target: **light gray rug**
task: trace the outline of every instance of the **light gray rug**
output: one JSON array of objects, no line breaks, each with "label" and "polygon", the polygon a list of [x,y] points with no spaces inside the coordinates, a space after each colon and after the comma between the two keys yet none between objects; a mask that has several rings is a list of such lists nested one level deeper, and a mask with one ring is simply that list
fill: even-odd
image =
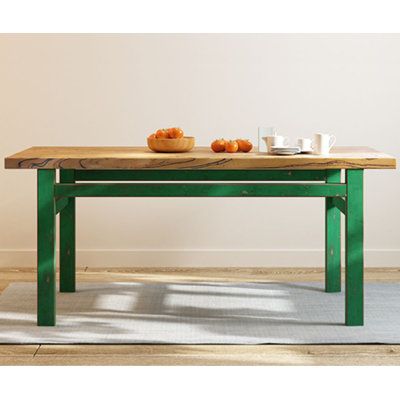
[{"label": "light gray rug", "polygon": [[366,322],[364,327],[344,327],[344,293],[329,294],[324,292],[322,284],[312,283],[203,283],[123,283],[79,284],[77,293],[57,293],[57,327],[36,327],[36,285],[32,283],[12,283],[0,296],[0,343],[153,343],[176,344],[253,344],[274,343],[278,344],[359,343],[400,343],[400,285],[389,283],[366,284],[365,291]]}]

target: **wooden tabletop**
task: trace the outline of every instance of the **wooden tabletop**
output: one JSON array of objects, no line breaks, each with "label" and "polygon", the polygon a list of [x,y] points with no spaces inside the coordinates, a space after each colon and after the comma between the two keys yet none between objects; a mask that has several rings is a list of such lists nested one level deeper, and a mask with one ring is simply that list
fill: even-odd
[{"label": "wooden tabletop", "polygon": [[396,158],[367,147],[334,147],[328,156],[309,155],[281,156],[255,152],[245,153],[214,153],[207,147],[198,147],[188,153],[154,153],[146,147],[32,147],[5,158],[5,168],[22,169],[150,169],[165,169],[169,170],[190,169],[211,169],[234,170],[267,169],[300,169],[305,170],[328,169],[396,169]]}]

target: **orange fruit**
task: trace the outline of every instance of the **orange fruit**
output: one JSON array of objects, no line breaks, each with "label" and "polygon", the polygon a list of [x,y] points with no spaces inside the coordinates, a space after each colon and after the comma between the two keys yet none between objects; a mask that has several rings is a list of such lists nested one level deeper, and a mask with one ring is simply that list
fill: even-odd
[{"label": "orange fruit", "polygon": [[223,139],[216,139],[218,140],[214,140],[211,144],[211,149],[215,152],[221,152],[225,151],[226,143],[227,142]]},{"label": "orange fruit", "polygon": [[253,147],[252,143],[248,140],[241,139],[237,139],[238,147],[238,151],[245,152],[250,152]]},{"label": "orange fruit", "polygon": [[169,137],[168,132],[166,129],[160,129],[156,131],[155,136],[158,139],[164,139]]},{"label": "orange fruit", "polygon": [[231,141],[233,140],[226,142],[225,150],[230,153],[234,153],[238,151],[239,146],[237,141]]},{"label": "orange fruit", "polygon": [[184,133],[182,129],[180,128],[174,127],[176,128],[169,128],[168,131],[167,129],[169,138],[174,138],[174,139],[178,138],[182,138],[184,137]]}]

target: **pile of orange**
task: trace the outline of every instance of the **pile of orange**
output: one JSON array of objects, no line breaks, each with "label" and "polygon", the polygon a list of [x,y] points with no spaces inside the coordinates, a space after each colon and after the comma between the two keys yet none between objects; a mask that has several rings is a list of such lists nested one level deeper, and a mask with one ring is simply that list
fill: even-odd
[{"label": "pile of orange", "polygon": [[216,139],[211,144],[211,149],[215,152],[227,152],[231,153],[242,152],[250,152],[253,147],[252,143],[248,140],[242,139],[230,140],[220,139]]},{"label": "pile of orange", "polygon": [[154,133],[149,136],[150,139],[179,139],[184,137],[184,132],[181,128],[175,127],[171,128],[161,129],[159,129]]}]

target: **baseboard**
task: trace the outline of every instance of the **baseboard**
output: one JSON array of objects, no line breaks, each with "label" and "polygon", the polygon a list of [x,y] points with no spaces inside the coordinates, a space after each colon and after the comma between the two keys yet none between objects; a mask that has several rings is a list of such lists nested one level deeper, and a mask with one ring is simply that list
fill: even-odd
[{"label": "baseboard", "polygon": [[[83,249],[77,251],[77,266],[109,267],[233,267],[316,267],[324,265],[324,253],[323,249],[284,250],[280,249],[276,250],[269,249],[265,250],[254,249],[244,250],[225,250],[221,249],[211,250],[182,250],[178,249],[168,250],[155,249],[135,250],[124,249],[120,250],[114,249],[93,249],[87,250]],[[365,253],[365,267],[400,267],[400,250],[394,249],[375,250],[367,249]],[[19,267],[36,265],[36,251],[31,249],[22,250],[2,249],[0,253],[0,267]]]}]

